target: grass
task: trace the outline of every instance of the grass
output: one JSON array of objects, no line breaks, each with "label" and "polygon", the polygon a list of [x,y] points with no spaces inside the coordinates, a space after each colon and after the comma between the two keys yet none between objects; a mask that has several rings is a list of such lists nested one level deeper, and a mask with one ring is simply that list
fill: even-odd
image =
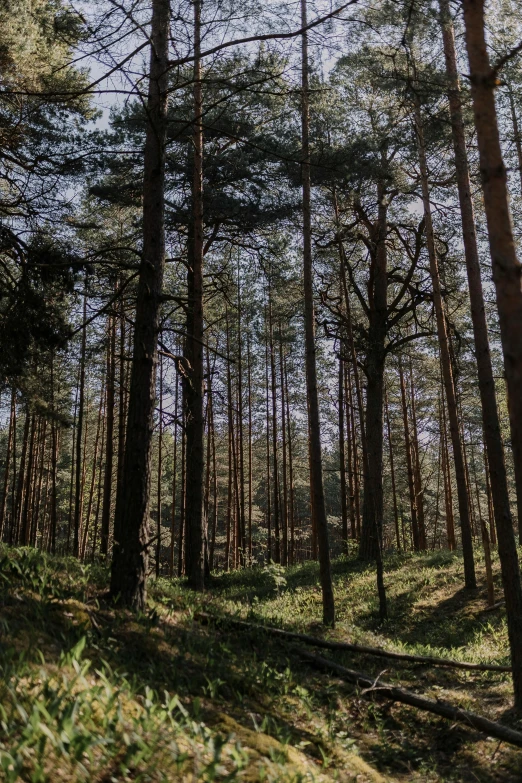
[{"label": "grass", "polygon": [[[50,557],[29,549],[2,550],[0,567],[0,780],[17,781],[208,781],[393,781],[437,783],[444,781],[500,783],[522,779],[522,752],[414,709],[367,698],[355,688],[303,664],[291,646],[260,631],[241,632],[225,622],[202,625],[196,613],[203,611],[396,650],[505,664],[509,661],[504,611],[485,612],[484,573],[478,568],[480,588],[474,593],[463,590],[462,558],[451,553],[393,556],[385,562],[390,618],[385,624],[378,620],[374,572],[349,557],[333,563],[338,620],[335,632],[322,628],[317,566],[313,562],[285,569],[275,565],[216,576],[205,595],[193,595],[179,580],[151,582],[148,613],[138,616],[116,610],[105,597],[107,574],[103,566]],[[337,662],[378,676],[387,667],[383,678],[522,728],[512,712],[509,675],[436,669],[336,653]]]}]

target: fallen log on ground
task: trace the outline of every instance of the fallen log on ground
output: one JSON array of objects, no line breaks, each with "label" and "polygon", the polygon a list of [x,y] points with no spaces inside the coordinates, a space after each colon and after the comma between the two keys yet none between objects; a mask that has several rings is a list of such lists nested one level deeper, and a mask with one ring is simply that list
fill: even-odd
[{"label": "fallen log on ground", "polygon": [[522,748],[522,733],[473,713],[451,705],[445,702],[432,700],[407,690],[381,681],[364,673],[358,672],[344,667],[329,659],[298,649],[294,649],[295,653],[317,667],[335,672],[344,681],[366,688],[366,693],[372,692],[389,700],[406,704],[448,719],[468,726],[497,739]]},{"label": "fallen log on ground", "polygon": [[193,618],[201,622],[220,621],[225,622],[252,630],[261,631],[290,640],[296,640],[307,644],[326,649],[350,652],[425,665],[440,666],[475,671],[486,671],[510,673],[512,667],[493,664],[484,664],[458,661],[451,659],[394,652],[383,649],[343,642],[325,640],[309,635],[285,630],[228,617],[221,617],[205,613],[197,613]]}]

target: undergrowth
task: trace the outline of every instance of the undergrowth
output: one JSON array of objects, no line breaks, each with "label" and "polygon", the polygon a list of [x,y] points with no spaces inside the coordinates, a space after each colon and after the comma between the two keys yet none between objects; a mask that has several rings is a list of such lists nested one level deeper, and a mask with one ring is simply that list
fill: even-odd
[{"label": "undergrowth", "polygon": [[[151,583],[148,611],[138,616],[114,608],[106,596],[107,570],[103,564],[81,564],[71,558],[54,558],[29,549],[3,549],[0,564],[0,777],[7,782],[95,781],[335,781],[477,781],[497,783],[522,779],[521,753],[471,731],[409,708],[372,699],[331,676],[311,670],[300,659],[297,650],[257,629],[241,631],[225,622],[231,616],[332,638],[468,660],[508,663],[507,629],[502,609],[485,613],[485,586],[472,593],[462,589],[462,560],[456,554],[394,555],[385,561],[390,619],[384,624],[378,620],[374,573],[349,556],[333,563],[338,622],[334,632],[321,627],[321,599],[315,562],[284,569],[275,565],[215,576],[204,596],[189,592],[180,580],[161,579]],[[442,670],[398,664],[384,672],[382,659],[335,653],[336,661],[517,726],[511,711],[510,677],[504,674]]]}]

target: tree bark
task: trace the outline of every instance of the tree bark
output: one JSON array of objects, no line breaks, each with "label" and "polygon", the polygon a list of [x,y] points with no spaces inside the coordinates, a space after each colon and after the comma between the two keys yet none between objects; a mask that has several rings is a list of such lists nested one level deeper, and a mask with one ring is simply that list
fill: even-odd
[{"label": "tree bark", "polygon": [[387,249],[386,244],[387,222],[387,206],[383,184],[378,182],[377,191],[378,212],[377,225],[372,241],[373,246],[369,287],[368,289],[369,307],[368,346],[365,361],[367,385],[365,423],[366,457],[364,463],[363,510],[359,557],[364,560],[377,560],[378,551],[382,546],[383,510],[383,420],[385,349],[388,316],[387,297]]},{"label": "tree bark", "polygon": [[[306,381],[310,435],[311,469],[310,481],[314,515],[316,522],[323,604],[323,621],[325,625],[333,626],[335,622],[335,608],[331,574],[328,529],[323,485],[320,420],[317,380],[315,334],[315,322],[313,292],[313,277],[311,227],[311,192],[309,130],[309,83],[308,38],[306,30],[302,35],[302,155],[303,235],[304,287]],[[307,13],[306,0],[301,0],[301,20],[303,30],[307,24]]]},{"label": "tree bark", "polygon": [[284,362],[283,340],[282,333],[282,325],[280,322],[279,327],[279,364],[281,391],[281,428],[282,442],[281,446],[282,454],[282,484],[283,496],[281,520],[282,536],[282,563],[285,567],[289,564],[288,549],[288,485],[287,462],[287,429],[285,399]]},{"label": "tree bark", "polygon": [[405,381],[401,362],[399,359],[399,369],[403,417],[405,446],[409,493],[410,497],[411,521],[411,528],[413,543],[413,549],[419,552],[420,546],[417,510],[417,498],[415,490],[415,486],[411,442]]},{"label": "tree bark", "polygon": [[13,387],[11,394],[11,404],[6,456],[4,471],[4,479],[3,486],[2,503],[0,511],[0,539],[2,539],[6,528],[5,524],[7,500],[9,485],[9,478],[10,464],[13,450],[12,446],[13,442],[13,429],[16,419],[15,413],[16,407],[16,393]]},{"label": "tree bark", "polygon": [[157,513],[156,526],[156,543],[155,574],[157,580],[160,575],[161,545],[161,533],[162,501],[161,497],[162,491],[163,451],[163,366],[162,357],[160,357],[159,366],[159,409],[158,432],[158,460],[157,483],[157,492],[156,509]]},{"label": "tree bark", "polygon": [[173,443],[173,473],[172,496],[171,523],[170,551],[169,556],[169,574],[172,579],[174,572],[174,559],[175,537],[176,504],[177,474],[177,453],[178,409],[179,387],[179,381],[176,374],[175,383],[174,414]]},{"label": "tree bark", "polygon": [[[508,395],[508,404],[516,480],[519,515],[522,513],[522,407],[520,403],[522,396],[522,266],[517,257],[510,214],[506,170],[502,156],[496,110],[494,91],[499,81],[496,74],[491,67],[485,37],[484,0],[463,0],[466,45],[469,63],[472,99],[479,154],[482,186],[492,265],[493,278],[495,286]],[[522,675],[516,689],[515,699],[517,706],[522,706]],[[522,637],[512,641],[522,651]],[[499,540],[499,552],[502,547],[497,521],[497,533]],[[512,556],[513,577],[517,570]],[[505,522],[506,536],[509,537],[508,523]],[[490,458],[490,467],[494,467],[494,460]],[[506,558],[511,548],[507,545]],[[522,617],[522,606],[517,613]]]},{"label": "tree bark", "polygon": [[106,412],[106,440],[104,473],[100,549],[100,554],[107,557],[110,528],[111,505],[113,481],[114,439],[114,414],[115,392],[115,372],[116,358],[115,354],[116,342],[116,325],[114,316],[110,316],[109,321],[109,330],[107,352]]},{"label": "tree bark", "polygon": [[414,477],[419,539],[419,549],[423,551],[427,549],[424,508],[423,496],[424,494],[422,479],[420,457],[420,451],[417,422],[415,391],[412,362],[410,358],[409,370],[410,374],[410,387],[412,420],[413,432],[412,447],[413,445],[412,454],[414,465]]},{"label": "tree bark", "polygon": [[400,553],[401,549],[399,522],[396,489],[393,448],[391,433],[391,429],[387,393],[385,388],[385,409],[387,428],[390,461],[390,465],[392,489],[392,495],[394,515],[394,522],[396,537],[397,549]]},{"label": "tree bark", "polygon": [[151,41],[143,188],[143,257],[140,265],[134,329],[133,352],[122,480],[116,499],[114,543],[111,577],[111,595],[122,604],[137,610],[144,610],[146,603],[146,582],[148,561],[150,492],[151,484],[151,453],[155,391],[155,372],[157,356],[157,342],[165,256],[164,196],[165,178],[165,157],[167,114],[169,10],[169,0],[152,0]]},{"label": "tree bark", "polygon": [[271,386],[272,420],[272,450],[273,454],[272,463],[273,472],[272,476],[273,498],[274,542],[274,559],[277,564],[281,563],[280,519],[279,488],[278,449],[277,414],[277,384],[273,328],[272,305],[272,297],[271,280],[269,275],[268,294],[268,316],[270,368]]},{"label": "tree bark", "polygon": [[[522,541],[522,414],[520,403],[522,396],[522,303],[521,266],[516,257],[508,204],[506,172],[502,161],[495,107],[494,88],[484,34],[484,9],[482,0],[463,0],[464,13],[474,109],[486,214],[500,322],[508,389],[508,398],[516,480],[519,532]],[[469,177],[453,32],[448,0],[440,0],[447,71],[448,75],[450,107],[472,315],[489,475],[507,612],[516,706],[522,708],[522,592],[519,566],[510,507],[505,464],[489,345]]]},{"label": "tree bark", "polygon": [[343,554],[348,554],[348,518],[347,495],[346,466],[345,441],[345,433],[344,414],[345,410],[344,399],[344,365],[342,357],[342,341],[341,339],[338,363],[338,421],[339,455],[340,486],[341,516],[341,536],[342,550]]},{"label": "tree bark", "polygon": [[204,565],[203,548],[204,530],[203,507],[204,464],[203,363],[203,151],[201,55],[201,0],[194,0],[194,71],[193,102],[194,114],[193,133],[192,232],[192,250],[189,254],[187,323],[187,336],[185,346],[185,356],[187,360],[187,376],[185,381],[187,414],[186,429],[186,471],[187,477],[185,523],[186,571],[189,586],[198,591],[204,590]]},{"label": "tree bark", "polygon": [[460,432],[455,391],[442,294],[432,221],[426,153],[419,100],[415,100],[415,122],[417,138],[426,233],[438,338],[449,419],[457,484],[464,566],[465,586],[469,589],[476,589],[476,581],[469,507],[469,499],[466,484],[465,469]]},{"label": "tree bark", "polygon": [[[86,333],[87,329],[86,325],[87,315],[87,292],[85,289],[83,300],[83,324],[81,342],[79,385],[79,393],[78,414],[76,436],[75,477],[75,500],[73,526],[73,556],[79,557],[80,553],[80,533],[82,518],[82,471],[83,467],[82,454],[82,447],[84,420],[85,400],[85,373],[86,351]],[[84,280],[85,288],[88,280]]]}]

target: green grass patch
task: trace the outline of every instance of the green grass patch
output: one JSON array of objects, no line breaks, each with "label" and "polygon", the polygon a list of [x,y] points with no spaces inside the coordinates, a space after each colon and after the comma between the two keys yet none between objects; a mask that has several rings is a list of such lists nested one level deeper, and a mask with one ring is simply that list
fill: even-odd
[{"label": "green grass patch", "polygon": [[[453,553],[394,556],[385,562],[390,618],[385,624],[378,619],[374,571],[351,558],[338,559],[333,565],[338,621],[335,631],[323,629],[317,563],[308,563],[286,569],[273,565],[214,576],[205,595],[192,594],[179,579],[151,581],[148,612],[139,616],[116,610],[106,598],[108,572],[102,564],[83,565],[72,559],[53,558],[28,549],[2,549],[0,564],[0,780],[10,781],[207,781],[429,781],[477,781],[493,783],[522,779],[521,752],[410,708],[372,700],[335,678],[308,668],[287,644],[260,631],[244,632],[226,623],[203,625],[195,619],[201,611],[402,651],[497,663],[509,662],[504,610],[485,612],[485,584],[471,594],[463,589],[462,559]],[[511,710],[510,677],[502,674],[443,670],[388,662],[366,656],[334,654],[339,662],[400,684],[517,726]],[[498,565],[494,567],[500,596]]]}]

